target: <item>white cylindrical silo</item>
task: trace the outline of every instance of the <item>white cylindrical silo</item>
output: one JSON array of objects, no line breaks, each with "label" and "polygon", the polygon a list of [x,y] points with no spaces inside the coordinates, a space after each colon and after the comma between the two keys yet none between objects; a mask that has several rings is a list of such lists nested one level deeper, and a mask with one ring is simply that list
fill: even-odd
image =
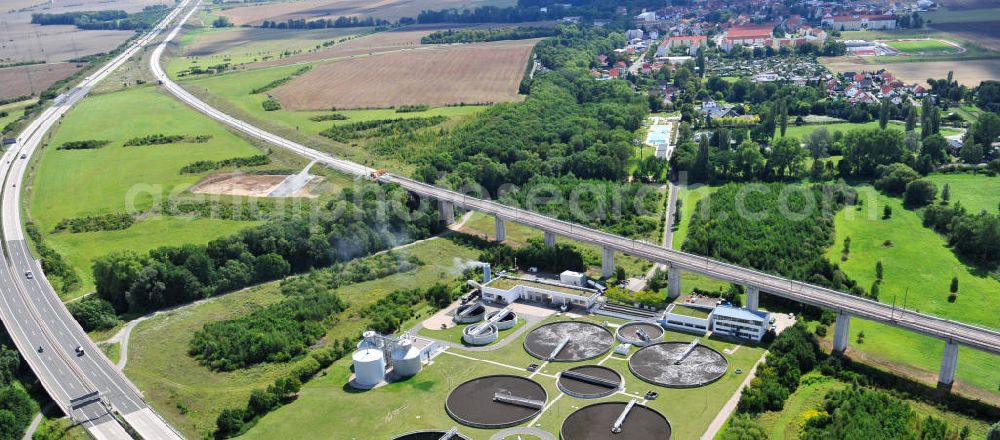
[{"label": "white cylindrical silo", "polygon": [[353,355],[353,363],[356,377],[356,381],[360,386],[372,387],[384,381],[385,377],[386,360],[381,350],[372,348],[367,348],[356,351]]},{"label": "white cylindrical silo", "polygon": [[422,366],[420,355],[420,350],[413,346],[410,340],[404,339],[399,341],[392,353],[392,362],[394,374],[404,377],[412,376],[416,374],[421,370]]}]

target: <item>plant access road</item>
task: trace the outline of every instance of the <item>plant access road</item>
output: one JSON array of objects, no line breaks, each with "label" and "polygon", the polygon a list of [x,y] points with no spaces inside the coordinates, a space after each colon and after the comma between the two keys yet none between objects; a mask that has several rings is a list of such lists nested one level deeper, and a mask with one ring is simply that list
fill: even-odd
[{"label": "plant access road", "polygon": [[29,245],[24,236],[21,207],[22,188],[32,155],[40,149],[48,131],[57,124],[62,116],[89,93],[90,89],[157,37],[192,1],[184,0],[148,33],[135,40],[122,52],[71,89],[55,98],[52,104],[16,138],[17,142],[4,153],[0,162],[3,179],[2,204],[3,259],[0,268],[0,317],[20,353],[55,403],[74,421],[83,425],[93,437],[99,440],[132,439],[131,431],[146,440],[170,440],[183,438],[147,405],[138,389],[114,367],[71,316],[46,278],[39,263],[32,255]]}]

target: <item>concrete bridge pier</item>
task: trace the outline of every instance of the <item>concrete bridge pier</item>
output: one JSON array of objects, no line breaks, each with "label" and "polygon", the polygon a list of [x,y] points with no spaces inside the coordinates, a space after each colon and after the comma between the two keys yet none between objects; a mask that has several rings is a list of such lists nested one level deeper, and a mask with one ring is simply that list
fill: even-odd
[{"label": "concrete bridge pier", "polygon": [[602,269],[602,277],[611,277],[614,273],[615,266],[614,259],[614,251],[611,249],[606,247],[603,248]]},{"label": "concrete bridge pier", "polygon": [[681,272],[680,268],[670,265],[668,273],[668,298],[675,299],[679,297],[681,293]]},{"label": "concrete bridge pier", "polygon": [[446,201],[439,201],[439,212],[442,220],[446,225],[450,225],[455,223],[454,207],[453,203]]},{"label": "concrete bridge pier", "polygon": [[746,294],[747,302],[746,306],[748,310],[754,311],[758,310],[759,304],[759,288],[752,286],[746,286]]},{"label": "concrete bridge pier", "polygon": [[833,352],[836,354],[843,354],[847,347],[848,343],[849,335],[850,315],[840,310],[837,317],[834,337]]},{"label": "concrete bridge pier", "polygon": [[546,247],[554,247],[555,245],[556,237],[554,233],[548,231],[544,231],[544,243]]},{"label": "concrete bridge pier", "polygon": [[947,340],[945,347],[939,375],[938,386],[939,389],[950,390],[955,378],[957,368],[958,344],[957,344],[951,340]]},{"label": "concrete bridge pier", "polygon": [[497,242],[501,242],[505,241],[506,237],[506,233],[505,222],[501,217],[497,216],[495,218],[495,237]]}]

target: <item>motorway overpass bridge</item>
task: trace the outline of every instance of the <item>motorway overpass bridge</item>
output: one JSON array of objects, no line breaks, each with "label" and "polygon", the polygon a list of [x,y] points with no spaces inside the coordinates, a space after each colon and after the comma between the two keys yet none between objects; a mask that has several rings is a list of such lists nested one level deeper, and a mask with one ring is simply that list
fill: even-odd
[{"label": "motorway overpass bridge", "polygon": [[761,291],[803,303],[837,311],[838,317],[834,345],[835,351],[843,352],[847,347],[850,317],[855,316],[905,329],[940,339],[946,343],[938,384],[949,388],[954,381],[958,344],[1000,355],[1000,332],[967,324],[909,311],[902,311],[888,305],[833,290],[674,250],[658,245],[623,237],[431,185],[393,174],[377,172],[371,168],[315,150],[257,127],[214,108],[185,90],[170,79],[160,65],[161,52],[181,27],[176,28],[154,52],[151,58],[151,69],[163,87],[180,100],[208,116],[254,138],[289,150],[304,157],[345,173],[363,178],[374,178],[379,182],[396,184],[418,196],[436,200],[443,220],[452,224],[456,207],[495,216],[496,237],[501,241],[506,237],[505,223],[514,222],[544,231],[546,245],[554,245],[557,235],[603,247],[602,273],[607,276],[611,275],[615,252],[646,259],[669,267],[668,291],[671,297],[680,296],[680,271],[688,271],[745,286],[748,293],[748,307],[756,309]]}]

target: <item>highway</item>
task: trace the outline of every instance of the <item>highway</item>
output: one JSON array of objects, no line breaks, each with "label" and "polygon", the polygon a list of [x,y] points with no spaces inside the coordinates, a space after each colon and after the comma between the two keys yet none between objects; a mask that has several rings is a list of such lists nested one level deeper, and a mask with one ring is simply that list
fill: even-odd
[{"label": "highway", "polygon": [[[651,243],[630,239],[539,214],[422,183],[402,176],[387,173],[378,176],[377,181],[397,184],[415,194],[498,217],[576,240],[599,245],[624,253],[680,269],[747,286],[755,286],[767,293],[784,297],[803,303],[843,312],[866,319],[880,322],[1000,355],[1000,332],[985,328],[910,311],[901,311],[889,305],[830,289],[793,280],[671,249]],[[205,103],[179,86],[167,76],[160,65],[160,56],[168,43],[181,28],[179,24],[158,47],[151,58],[151,67],[156,77],[168,91],[193,108],[250,136],[289,150],[350,175],[371,178],[374,169],[314,150],[256,127],[251,124],[226,114]]]},{"label": "highway", "polygon": [[[131,57],[157,38],[192,0],[184,0],[149,32],[135,40],[122,52],[71,89],[55,98],[49,106],[18,135],[17,142],[4,153],[1,160],[3,180],[2,202],[3,262],[0,267],[0,318],[21,354],[57,405],[76,422],[81,424],[98,440],[132,439],[116,415],[144,439],[170,440],[183,438],[147,405],[138,389],[119,371],[114,367],[72,317],[46,278],[39,263],[33,257],[23,232],[21,204],[21,191],[31,158],[42,146],[46,135],[60,120],[63,115],[88,94],[91,88],[109,75]],[[77,347],[82,347],[83,354],[77,353]]]}]

